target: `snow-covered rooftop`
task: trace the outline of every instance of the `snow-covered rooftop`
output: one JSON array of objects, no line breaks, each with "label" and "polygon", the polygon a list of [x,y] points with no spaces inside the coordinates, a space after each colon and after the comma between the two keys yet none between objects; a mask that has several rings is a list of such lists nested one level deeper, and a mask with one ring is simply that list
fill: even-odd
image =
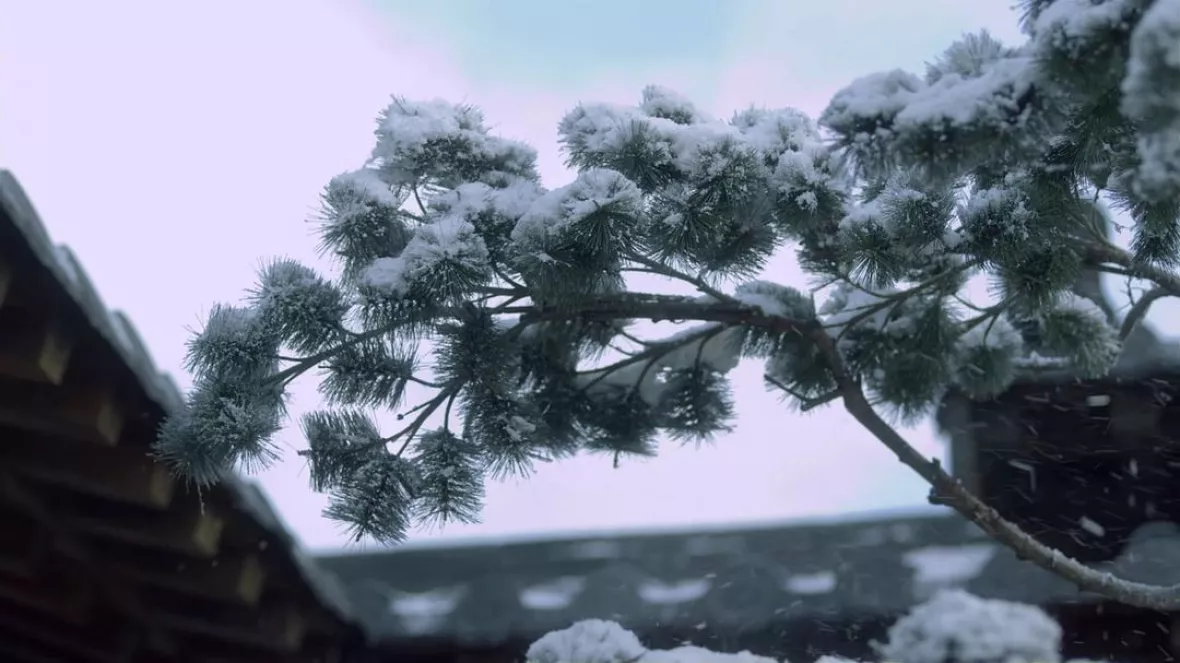
[{"label": "snow-covered rooftop", "polygon": [[[651,533],[629,532],[567,537],[472,541],[460,546],[406,546],[383,552],[345,553],[321,557],[322,566],[338,574],[358,609],[382,639],[446,638],[487,644],[531,638],[584,619],[609,619],[637,632],[658,628],[756,629],[789,622],[842,621],[856,615],[892,619],[943,590],[960,588],[982,597],[1044,605],[1092,600],[1056,577],[1020,560],[963,519],[937,509],[914,513],[783,523],[773,526]],[[1159,532],[1137,539],[1109,567],[1130,578],[1157,571],[1161,564],[1180,568],[1180,534]],[[413,598],[430,616],[408,616],[389,606]]]}]

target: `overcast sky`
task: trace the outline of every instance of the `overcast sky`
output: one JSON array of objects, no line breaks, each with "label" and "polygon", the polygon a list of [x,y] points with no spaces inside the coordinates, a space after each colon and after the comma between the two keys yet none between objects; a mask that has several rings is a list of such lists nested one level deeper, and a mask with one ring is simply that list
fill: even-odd
[{"label": "overcast sky", "polygon": [[[481,106],[498,132],[536,145],[546,185],[561,185],[569,178],[556,147],[556,124],[563,113],[582,100],[635,103],[644,84],[659,83],[678,89],[720,116],[751,104],[797,107],[815,115],[834,91],[857,76],[894,66],[916,70],[962,33],[986,27],[1002,38],[1016,40],[1016,16],[1001,2],[974,0],[558,0],[437,0],[430,2],[331,0],[41,0],[0,2],[0,166],[15,171],[55,239],[72,246],[108,305],[128,312],[160,366],[188,386],[181,366],[186,338],[214,302],[238,300],[264,258],[285,255],[315,262],[316,238],[308,219],[328,178],[359,166],[369,153],[375,116],[391,95],[468,101]],[[740,417],[736,430],[701,450],[666,445],[660,458],[612,470],[607,458],[589,457],[543,467],[530,479],[490,486],[483,524],[415,534],[415,539],[759,521],[920,505],[925,487],[836,407],[807,415],[792,414],[762,388],[758,366],[748,365],[735,372]],[[304,544],[318,549],[344,543],[339,528],[319,518],[324,499],[308,491],[303,463],[289,450],[287,460],[260,476],[269,494]],[[944,448],[927,426],[908,433],[924,453],[941,454]],[[802,286],[789,256],[774,263],[768,277]],[[316,406],[313,384],[298,390],[295,412]],[[282,435],[285,449],[301,447],[293,428]]]}]

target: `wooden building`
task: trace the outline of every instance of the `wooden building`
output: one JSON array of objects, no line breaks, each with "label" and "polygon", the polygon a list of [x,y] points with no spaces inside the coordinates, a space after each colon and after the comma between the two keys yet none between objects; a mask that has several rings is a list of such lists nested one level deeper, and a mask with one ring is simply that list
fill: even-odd
[{"label": "wooden building", "polygon": [[53,244],[13,175],[0,170],[0,521],[6,528],[0,539],[0,659],[6,663],[215,661],[342,662],[364,646],[362,633],[336,583],[300,553],[257,488],[233,481],[198,496],[147,455],[161,417],[181,401],[175,386],[154,368],[130,323],[120,314],[107,312],[68,249]]},{"label": "wooden building", "polygon": [[[949,439],[953,474],[991,506],[1045,543],[1093,566],[1114,566],[1118,576],[1146,583],[1170,585],[1180,582],[1180,547],[1176,535],[1180,512],[1180,345],[1163,342],[1143,323],[1133,331],[1114,370],[1102,379],[1080,380],[1062,371],[1045,371],[1018,383],[997,398],[980,402],[951,392],[942,404],[937,417],[939,427]],[[1179,615],[1119,608],[1127,633],[1170,632],[1171,645],[1156,660],[1171,660],[1180,645]],[[1076,292],[1098,303],[1114,324],[1120,321],[1098,284],[1096,273],[1089,273],[1075,287]]]},{"label": "wooden building", "polygon": [[[1104,562],[1118,556],[1138,529],[1150,523],[1180,523],[1180,360],[1180,346],[1161,342],[1149,328],[1141,324],[1133,333],[1115,369],[1102,380],[1080,380],[1056,370],[1020,382],[996,399],[980,402],[952,392],[943,402],[938,415],[938,425],[951,442],[952,473],[998,511],[1047,543],[1084,562]],[[1100,291],[1091,296],[1114,318]]]}]

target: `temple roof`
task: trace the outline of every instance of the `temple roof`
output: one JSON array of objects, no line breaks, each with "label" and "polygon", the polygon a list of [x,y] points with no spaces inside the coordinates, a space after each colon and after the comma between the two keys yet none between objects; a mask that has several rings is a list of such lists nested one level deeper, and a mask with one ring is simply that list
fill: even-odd
[{"label": "temple roof", "polygon": [[[1054,576],[1020,560],[960,517],[930,508],[918,514],[885,514],[853,519],[784,523],[771,526],[662,533],[602,534],[543,540],[491,542],[462,545],[407,545],[386,551],[327,555],[318,561],[337,575],[376,637],[386,640],[445,639],[476,644],[490,644],[531,637],[587,617],[613,619],[636,631],[665,626],[747,630],[795,620],[849,621],[858,618],[895,617],[942,587],[961,587],[979,595],[1044,605],[1093,600]],[[1148,531],[1148,536],[1109,567],[1127,577],[1163,582],[1180,581],[1180,536]]]}]

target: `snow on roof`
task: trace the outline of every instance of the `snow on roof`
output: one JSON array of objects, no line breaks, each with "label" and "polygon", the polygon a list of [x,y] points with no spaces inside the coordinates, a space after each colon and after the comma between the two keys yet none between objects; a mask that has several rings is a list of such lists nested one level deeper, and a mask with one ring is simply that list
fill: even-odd
[{"label": "snow on roof", "polygon": [[[336,573],[381,639],[391,641],[427,637],[463,641],[474,638],[485,644],[535,637],[583,619],[611,619],[640,632],[647,627],[690,628],[702,623],[715,630],[736,624],[747,630],[781,624],[850,619],[857,615],[895,618],[943,590],[961,588],[984,597],[1042,604],[1090,600],[1063,581],[1017,558],[958,516],[934,508],[890,513],[797,521],[739,529],[732,527],[673,532],[596,533],[596,537],[485,539],[452,546],[446,541],[404,546],[378,553],[333,555],[320,558],[321,565]],[[458,592],[445,614],[433,615],[434,631],[423,632],[420,619],[412,623],[390,612],[384,596],[409,595],[428,596],[442,587]]]}]

